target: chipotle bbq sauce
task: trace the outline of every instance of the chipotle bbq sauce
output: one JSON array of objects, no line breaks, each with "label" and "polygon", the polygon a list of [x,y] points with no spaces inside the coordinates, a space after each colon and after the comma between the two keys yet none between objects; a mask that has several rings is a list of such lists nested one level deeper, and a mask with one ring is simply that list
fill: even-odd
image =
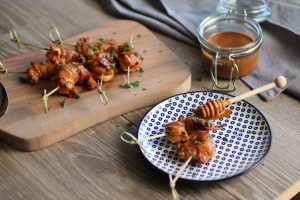
[{"label": "chipotle bbq sauce", "polygon": [[[254,41],[254,39],[247,35],[243,33],[239,32],[227,31],[229,32],[222,32],[216,33],[207,38],[207,41],[217,46],[228,48],[235,48],[244,46]],[[237,65],[239,71],[238,73],[238,77],[242,77],[251,73],[256,67],[258,60],[258,54],[259,56],[258,49],[257,50],[245,56],[241,57],[234,57],[235,64]],[[220,58],[216,61],[218,61],[218,69],[217,67],[218,76],[224,78],[230,78],[230,69],[232,65],[228,59]],[[209,72],[212,66],[213,60],[213,55],[209,54],[204,50],[202,50],[203,61],[203,65],[205,69]],[[233,70],[233,76],[237,75],[236,74],[236,70]]]}]

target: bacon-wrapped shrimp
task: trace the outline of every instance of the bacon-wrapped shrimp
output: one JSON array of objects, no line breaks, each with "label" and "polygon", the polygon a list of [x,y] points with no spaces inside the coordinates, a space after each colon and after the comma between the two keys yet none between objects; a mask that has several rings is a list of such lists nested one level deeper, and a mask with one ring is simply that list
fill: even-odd
[{"label": "bacon-wrapped shrimp", "polygon": [[61,46],[51,45],[49,49],[46,54],[46,58],[48,62],[51,62],[56,65],[61,64],[65,64],[72,61],[74,57],[75,54],[74,51],[69,48],[66,48]]},{"label": "bacon-wrapped shrimp", "polygon": [[176,143],[185,141],[189,139],[189,137],[188,133],[186,129],[185,121],[184,117],[181,116],[177,121],[168,123],[166,126],[166,134],[169,141],[173,143]]},{"label": "bacon-wrapped shrimp", "polygon": [[117,57],[118,50],[118,46],[115,40],[113,39],[104,39],[100,38],[96,43],[97,46],[99,50],[99,52],[107,52],[113,54],[113,56]]},{"label": "bacon-wrapped shrimp", "polygon": [[140,53],[134,48],[133,48],[131,43],[130,42],[126,42],[125,44],[119,46],[119,50],[118,59],[119,66],[122,71],[128,71],[128,67],[129,68],[131,72],[139,70],[140,67],[142,66],[144,58],[141,53]]},{"label": "bacon-wrapped shrimp", "polygon": [[80,54],[84,56],[86,58],[88,58],[96,53],[94,52],[99,50],[99,49],[94,43],[91,38],[87,37],[83,38],[81,38],[77,40],[75,47],[75,51]]},{"label": "bacon-wrapped shrimp", "polygon": [[101,80],[101,78],[103,82],[106,82],[111,80],[115,77],[116,73],[116,62],[114,58],[111,54],[102,52],[96,55],[92,56],[90,66],[89,64],[89,68],[91,72],[93,77],[97,80]]},{"label": "bacon-wrapped shrimp", "polygon": [[211,135],[208,131],[195,130],[190,134],[190,138],[187,142],[179,143],[177,144],[178,148],[178,156],[183,159],[187,160],[190,156],[191,157],[199,162],[199,163],[204,164],[214,157],[215,153],[215,144]]},{"label": "bacon-wrapped shrimp", "polygon": [[181,115],[178,120],[174,122],[171,122],[166,125],[166,134],[169,141],[176,144],[178,148],[178,153],[179,157],[183,159],[187,159],[190,157],[197,160],[201,163],[205,163],[215,155],[215,145],[213,140],[209,132],[209,131],[214,130],[218,130],[223,127],[216,127],[212,121],[208,121],[200,118],[189,116],[185,118]]},{"label": "bacon-wrapped shrimp", "polygon": [[94,89],[98,86],[96,82],[89,71],[82,65],[80,63],[72,62],[71,62],[60,68],[58,72],[57,77],[55,78],[58,84],[59,88],[59,93],[62,94],[72,97],[76,94],[75,84],[85,85],[89,90]]},{"label": "bacon-wrapped shrimp", "polygon": [[57,69],[56,65],[51,62],[43,61],[45,62],[39,61],[34,61],[36,62],[32,62],[26,72],[27,72],[29,79],[31,83],[35,84],[41,79],[47,80],[51,79],[51,77],[57,73]]}]

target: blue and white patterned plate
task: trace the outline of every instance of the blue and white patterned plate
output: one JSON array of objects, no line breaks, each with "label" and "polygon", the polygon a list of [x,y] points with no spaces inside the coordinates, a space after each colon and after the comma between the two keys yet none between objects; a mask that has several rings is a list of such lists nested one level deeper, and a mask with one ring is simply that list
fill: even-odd
[{"label": "blue and white patterned plate", "polygon": [[[229,117],[215,121],[216,125],[226,124],[221,130],[211,132],[216,144],[216,156],[206,164],[201,164],[197,162],[190,163],[180,177],[184,179],[200,181],[212,181],[221,180],[236,176],[246,172],[256,167],[263,159],[267,154],[271,146],[271,130],[267,121],[261,112],[251,104],[245,101],[241,101],[228,106],[232,113]],[[202,104],[210,100],[219,98],[224,99],[232,98],[232,96],[219,93],[209,92],[193,92],[178,95],[168,98],[152,108],[145,116],[142,120],[139,127],[138,134],[139,139],[163,133],[165,132],[165,125],[170,122],[177,120],[180,115],[186,116],[192,114],[193,109]],[[146,158],[156,167],[169,174],[170,172],[174,177],[184,162],[184,160],[180,159],[176,154],[177,148],[165,138],[167,137],[158,138],[141,142],[142,147],[141,150]]]}]

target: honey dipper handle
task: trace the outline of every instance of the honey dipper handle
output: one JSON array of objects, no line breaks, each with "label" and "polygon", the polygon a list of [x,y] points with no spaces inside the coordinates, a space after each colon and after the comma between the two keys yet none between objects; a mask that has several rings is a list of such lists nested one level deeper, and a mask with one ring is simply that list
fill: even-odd
[{"label": "honey dipper handle", "polygon": [[247,98],[253,96],[257,94],[265,91],[276,87],[280,88],[284,88],[286,86],[287,82],[286,78],[283,76],[279,76],[274,80],[275,81],[271,83],[258,88],[243,94],[228,100],[227,101],[227,105],[230,104],[234,103]]}]

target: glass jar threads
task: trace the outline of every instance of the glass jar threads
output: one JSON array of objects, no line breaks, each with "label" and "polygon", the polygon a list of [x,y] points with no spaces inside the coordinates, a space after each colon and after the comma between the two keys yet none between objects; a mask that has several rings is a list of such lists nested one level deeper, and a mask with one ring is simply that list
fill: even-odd
[{"label": "glass jar threads", "polygon": [[[263,36],[260,25],[255,21],[245,15],[235,14],[231,12],[226,14],[218,14],[210,16],[203,20],[198,27],[197,34],[201,47],[203,62],[203,66],[211,75],[214,82],[212,88],[220,90],[233,91],[237,88],[235,83],[237,78],[250,74],[256,67],[259,55],[259,49],[261,45]],[[218,83],[218,77],[229,79],[227,86],[220,86]]]},{"label": "glass jar threads", "polygon": [[227,13],[233,10],[237,13],[242,14],[246,12],[248,16],[258,22],[261,22],[265,20],[271,15],[272,11],[270,7],[268,5],[266,0],[219,0],[219,2],[216,9],[220,13]]}]

